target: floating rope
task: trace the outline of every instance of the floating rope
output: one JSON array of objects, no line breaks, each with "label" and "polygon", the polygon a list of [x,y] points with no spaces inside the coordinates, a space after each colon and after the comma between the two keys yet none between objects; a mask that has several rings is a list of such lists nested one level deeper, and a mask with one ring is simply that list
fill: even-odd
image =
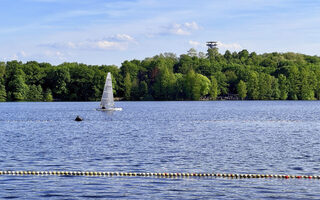
[{"label": "floating rope", "polygon": [[27,175],[36,175],[40,176],[40,175],[44,176],[48,175],[63,176],[133,176],[148,177],[171,178],[177,178],[200,177],[207,177],[228,178],[242,179],[245,178],[267,178],[290,179],[320,179],[320,176],[298,175],[282,175],[260,174],[231,174],[209,173],[143,173],[121,172],[108,172],[86,171],[0,171],[0,175],[12,175],[16,176]]}]

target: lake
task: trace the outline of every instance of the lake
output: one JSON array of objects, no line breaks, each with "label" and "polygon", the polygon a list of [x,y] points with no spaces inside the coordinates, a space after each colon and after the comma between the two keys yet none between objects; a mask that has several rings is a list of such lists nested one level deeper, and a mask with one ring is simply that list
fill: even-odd
[{"label": "lake", "polygon": [[[116,106],[124,109],[120,112],[102,112],[94,110],[99,106],[99,102],[24,102],[0,103],[0,170],[69,171],[149,172],[231,173],[270,174],[320,175],[320,101],[185,101],[175,102],[116,102]],[[92,198],[111,199],[314,199],[320,199],[320,180],[298,179],[252,179],[204,178],[113,177],[53,176],[22,176],[0,175],[0,198],[37,199],[88,199]],[[81,122],[73,121],[78,114],[85,120]]]}]

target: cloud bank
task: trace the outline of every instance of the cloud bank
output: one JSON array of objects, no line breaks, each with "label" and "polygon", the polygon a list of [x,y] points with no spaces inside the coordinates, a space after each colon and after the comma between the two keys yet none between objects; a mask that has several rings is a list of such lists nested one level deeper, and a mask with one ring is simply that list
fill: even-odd
[{"label": "cloud bank", "polygon": [[106,37],[102,39],[88,39],[84,41],[69,41],[67,42],[53,43],[42,44],[39,46],[48,47],[59,49],[61,48],[68,49],[89,50],[126,50],[130,44],[137,44],[132,36],[125,34],[116,34],[116,35],[108,37]]}]

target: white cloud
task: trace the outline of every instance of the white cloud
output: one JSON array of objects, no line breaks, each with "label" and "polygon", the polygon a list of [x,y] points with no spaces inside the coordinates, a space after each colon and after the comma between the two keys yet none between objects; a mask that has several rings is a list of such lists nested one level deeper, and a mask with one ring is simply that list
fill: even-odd
[{"label": "white cloud", "polygon": [[205,45],[197,41],[189,40],[189,42],[188,42],[191,46],[196,47],[202,46],[201,47]]},{"label": "white cloud", "polygon": [[115,42],[104,40],[99,40],[101,41],[92,42],[94,43],[89,43],[90,46],[95,49],[108,50],[112,49],[125,50],[127,47],[125,43]]},{"label": "white cloud", "polygon": [[60,60],[65,60],[65,56],[62,52],[58,51],[45,51],[44,54],[46,57],[56,58]]},{"label": "white cloud", "polygon": [[199,27],[196,22],[186,22],[182,24],[178,24],[176,23],[171,25],[165,28],[167,29],[164,32],[164,33],[178,35],[191,35],[192,32],[198,30],[199,28]]},{"label": "white cloud", "polygon": [[192,30],[198,30],[199,28],[200,27],[196,24],[198,23],[193,22],[189,23],[190,22],[186,22],[185,24],[184,22],[184,26]]},{"label": "white cloud", "polygon": [[91,40],[93,39],[83,41],[79,41],[75,42],[75,41],[60,42],[50,43],[39,45],[40,46],[45,47],[49,47],[57,49],[64,49],[87,50],[124,50],[128,48],[129,44],[134,43],[136,43],[133,37],[129,35],[125,34],[116,34],[116,35],[102,39],[97,39]]},{"label": "white cloud", "polygon": [[[119,42],[107,40],[103,39],[104,40],[89,40],[81,42],[69,42],[67,43],[67,47],[74,49],[87,50],[123,50],[127,48],[127,47],[126,43]],[[64,46],[63,44],[60,46]]]},{"label": "white cloud", "polygon": [[117,39],[121,41],[134,41],[134,38],[129,35],[125,34],[118,34],[114,37]]},{"label": "white cloud", "polygon": [[237,43],[232,43],[226,44],[228,43],[223,43],[219,41],[218,43],[217,41],[218,48],[226,49],[231,50],[235,50],[235,51],[243,49],[241,45]]},{"label": "white cloud", "polygon": [[25,51],[22,50],[22,51],[15,53],[12,55],[4,58],[2,59],[6,61],[15,60],[22,60],[28,56],[25,52]]},{"label": "white cloud", "polygon": [[171,33],[178,35],[190,35],[190,32],[181,28],[179,25],[175,25],[173,29],[172,28]]},{"label": "white cloud", "polygon": [[4,61],[8,61],[15,60],[22,61],[26,62],[32,60],[44,60],[42,61],[47,62],[50,60],[55,60],[53,61],[61,60],[59,61],[66,60],[66,58],[65,54],[60,51],[44,50],[46,51],[38,52],[30,52],[26,53],[25,51],[21,51],[13,54],[13,55],[3,58]]}]

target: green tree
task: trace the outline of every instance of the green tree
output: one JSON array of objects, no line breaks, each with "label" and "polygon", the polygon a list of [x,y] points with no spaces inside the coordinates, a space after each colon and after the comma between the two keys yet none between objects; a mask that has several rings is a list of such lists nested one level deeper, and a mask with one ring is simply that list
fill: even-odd
[{"label": "green tree", "polygon": [[5,84],[4,86],[3,81],[0,80],[0,102],[2,102],[6,101],[6,98],[7,94],[6,96]]},{"label": "green tree", "polygon": [[246,83],[241,80],[240,80],[237,86],[237,88],[238,94],[241,100],[245,99],[245,98],[247,94],[247,92]]},{"label": "green tree", "polygon": [[203,96],[207,96],[205,95],[209,94],[211,83],[211,82],[207,77],[200,74],[197,74],[197,78],[200,83],[200,95]]},{"label": "green tree", "polygon": [[208,59],[204,58],[200,58],[199,61],[199,63],[197,67],[196,68],[196,73],[198,73],[206,76],[209,77],[214,73],[214,68],[212,68],[210,63]]},{"label": "green tree", "polygon": [[178,57],[172,53],[166,53],[142,60],[123,61],[120,68],[112,65],[108,66],[87,65],[76,63],[66,63],[56,66],[46,63],[39,63],[32,61],[26,63],[11,61],[6,63],[0,62],[0,101],[37,101],[41,99],[50,102],[53,98],[59,100],[80,100],[91,101],[100,99],[107,73],[111,71],[114,91],[114,95],[129,100],[197,100],[204,96],[208,96],[212,99],[216,99],[219,95],[224,96],[232,94],[240,94],[240,86],[245,84],[247,90],[246,99],[263,99],[267,100],[278,99],[301,99],[305,100],[320,99],[320,56],[311,56],[295,53],[267,53],[259,55],[254,52],[250,53],[246,50],[235,52],[226,51],[224,55],[219,54],[218,49],[209,49],[207,57],[202,53],[197,54],[194,49],[190,49],[187,54],[183,54]]},{"label": "green tree", "polygon": [[71,79],[69,69],[66,65],[68,64],[66,63],[54,68],[52,68],[47,72],[45,88],[47,88],[51,89],[54,98],[57,98],[62,100],[71,99],[67,97],[70,95],[69,94],[68,87],[69,82],[70,84]]},{"label": "green tree", "polygon": [[298,68],[299,67],[294,66],[290,66],[287,68],[288,72],[288,81],[289,85],[288,98],[292,100],[298,100],[299,91],[300,85],[300,74]]},{"label": "green tree", "polygon": [[162,100],[169,100],[173,99],[173,98],[175,91],[174,92],[175,86],[175,77],[172,71],[169,71],[169,70],[163,62],[162,65],[158,66],[159,70],[159,72],[155,80],[155,82],[153,86],[154,94],[153,96],[157,99]]},{"label": "green tree", "polygon": [[280,97],[278,97],[282,100],[286,100],[288,96],[288,88],[286,76],[285,76],[282,74],[280,74],[278,78],[279,82]]},{"label": "green tree", "polygon": [[[91,89],[92,91],[90,92],[91,94],[89,98],[91,100],[95,101],[99,101],[101,98],[103,92],[104,86],[106,80],[107,72],[110,72],[108,71],[100,70],[100,68],[96,67],[92,67],[93,73],[93,77],[91,81]],[[112,81],[113,85],[116,85],[113,80],[114,80],[113,72],[112,75]],[[112,88],[115,90],[115,87]],[[115,95],[115,92],[114,93]]]},{"label": "green tree", "polygon": [[225,74],[219,71],[219,72],[214,73],[214,77],[215,77],[218,83],[218,96],[220,95],[224,95],[228,94],[228,86],[229,86],[227,82],[227,78],[226,78]]},{"label": "green tree", "polygon": [[130,76],[131,80],[132,80],[137,77],[139,71],[140,61],[136,60],[131,60],[133,61],[124,61],[121,65],[120,72],[124,78],[128,73]]},{"label": "green tree", "polygon": [[221,54],[219,53],[218,48],[212,48],[214,49],[209,48],[207,51],[207,56],[210,61],[210,62],[219,61],[220,61]]},{"label": "green tree", "polygon": [[176,91],[175,99],[178,100],[182,100],[186,98],[185,89],[185,77],[180,73],[176,73],[175,74],[174,73],[176,82],[175,87],[175,93]]},{"label": "green tree", "polygon": [[7,95],[6,96],[5,82],[4,78],[5,74],[5,69],[6,67],[4,62],[0,62],[0,102],[2,102],[6,101],[6,97]]},{"label": "green tree", "polygon": [[93,80],[95,76],[95,73],[93,68],[84,66],[86,65],[75,63],[66,63],[68,64],[63,65],[69,69],[70,77],[70,81],[67,85],[67,90],[69,94],[68,96],[68,100],[77,101],[81,101],[96,100],[95,97],[95,89],[94,91],[95,86],[93,85],[94,81]]},{"label": "green tree", "polygon": [[140,100],[141,95],[140,97],[140,95],[139,82],[137,78],[135,78],[132,82],[131,92],[130,97],[130,99],[135,101]]},{"label": "green tree", "polygon": [[23,71],[21,69],[17,69],[16,73],[13,77],[13,78],[8,84],[8,88],[10,88],[9,99],[13,101],[22,101],[26,100],[27,96],[28,87],[26,83],[25,83]]},{"label": "green tree", "polygon": [[226,50],[224,56],[224,57],[229,63],[231,61],[232,57],[231,52],[228,50]]},{"label": "green tree", "polygon": [[199,100],[201,95],[201,87],[200,82],[196,73],[192,70],[191,70],[186,74],[184,84],[185,87],[184,89],[186,96],[186,98],[190,100]]},{"label": "green tree", "polygon": [[42,89],[40,85],[36,86],[37,85],[31,85],[28,90],[26,99],[24,100],[31,101],[41,101],[43,100]]},{"label": "green tree", "polygon": [[300,74],[300,82],[301,84],[300,89],[300,93],[299,95],[300,99],[305,100],[314,100],[314,93],[312,81],[312,77],[311,72],[307,69],[309,68],[302,68]]},{"label": "green tree", "polygon": [[249,74],[248,80],[247,84],[248,98],[254,100],[258,100],[259,98],[259,84],[258,73],[253,71],[252,70]]},{"label": "green tree", "polygon": [[124,96],[125,100],[130,100],[131,98],[131,91],[132,85],[131,78],[129,73],[127,73],[124,79]]},{"label": "green tree", "polygon": [[271,80],[271,88],[272,92],[271,99],[274,100],[279,100],[280,98],[280,94],[279,83],[278,79],[272,76],[270,76]]},{"label": "green tree", "polygon": [[249,54],[249,57],[246,63],[248,65],[254,66],[258,66],[260,63],[260,57],[254,52],[253,52]]},{"label": "green tree", "polygon": [[175,87],[176,81],[175,76],[173,72],[174,64],[175,61],[170,58],[162,57],[164,56],[158,56],[160,57],[155,57],[152,63],[152,82],[151,93],[153,97],[157,100],[170,100],[174,99],[176,95],[175,91]]},{"label": "green tree", "polygon": [[240,58],[241,63],[243,63],[243,64],[247,62],[249,56],[249,52],[248,51],[244,49],[245,50],[240,51],[238,54],[239,60]]},{"label": "green tree", "polygon": [[272,86],[274,77],[270,76],[269,74],[261,73],[259,75],[259,99],[264,100],[269,100],[273,99],[273,96],[274,92]]},{"label": "green tree", "polygon": [[52,93],[50,89],[48,89],[44,92],[43,96],[43,100],[47,102],[49,102],[53,101],[53,98]]},{"label": "green tree", "polygon": [[236,71],[230,70],[226,70],[224,74],[225,74],[227,82],[229,87],[228,86],[229,90],[228,88],[229,93],[235,93],[233,94],[237,93],[237,86],[238,78],[235,72]]},{"label": "green tree", "polygon": [[26,64],[22,65],[22,70],[24,71],[25,75],[25,80],[26,84],[31,85],[38,85],[43,84],[43,81],[46,74],[44,73],[44,69],[40,67],[38,63],[34,61],[30,61],[32,62],[27,62]]},{"label": "green tree", "polygon": [[192,48],[189,50],[188,51],[188,56],[192,57],[196,57],[197,56],[197,52],[196,49]]},{"label": "green tree", "polygon": [[182,56],[181,54],[179,61],[175,67],[175,70],[173,70],[177,73],[187,74],[190,70],[194,70],[194,62],[191,56],[183,54]]},{"label": "green tree", "polygon": [[11,62],[7,62],[6,69],[6,76],[5,74],[6,80],[6,87],[8,92],[7,95],[8,100],[13,101],[22,101],[26,100],[28,90],[28,86],[25,82],[25,75],[22,69],[22,62],[12,61]]},{"label": "green tree", "polygon": [[315,71],[315,77],[317,77],[315,84],[315,90],[314,88],[315,92],[315,96],[317,100],[320,100],[320,68],[317,68]]},{"label": "green tree", "polygon": [[218,94],[218,83],[214,76],[211,76],[211,85],[209,94],[210,94],[211,99],[215,100],[217,98]]},{"label": "green tree", "polygon": [[148,94],[148,86],[146,82],[147,81],[141,81],[140,84],[139,88],[140,96],[141,100],[150,100]]}]

